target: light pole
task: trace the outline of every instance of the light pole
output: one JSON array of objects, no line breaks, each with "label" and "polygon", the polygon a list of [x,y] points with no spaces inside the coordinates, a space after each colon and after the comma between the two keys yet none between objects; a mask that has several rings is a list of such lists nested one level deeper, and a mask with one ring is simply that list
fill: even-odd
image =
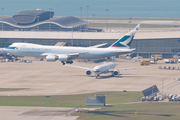
[{"label": "light pole", "polygon": [[[52,20],[50,20],[49,31],[51,31],[51,21]],[[51,13],[52,8],[49,8],[50,12],[50,18],[51,19]]]},{"label": "light pole", "polygon": [[3,12],[4,8],[0,8],[2,9],[2,32],[3,30]]},{"label": "light pole", "polygon": [[109,9],[105,9],[106,11],[106,33],[108,30],[108,13]]},{"label": "light pole", "polygon": [[93,16],[93,30],[94,28],[94,20],[95,14],[91,15]]},{"label": "light pole", "polygon": [[[73,25],[72,28],[72,37],[71,44],[73,47]],[[71,21],[72,23],[74,22],[72,21]]]},{"label": "light pole", "polygon": [[39,31],[39,25],[38,27],[39,20],[39,16],[37,16],[37,31]]},{"label": "light pole", "polygon": [[163,94],[163,79],[162,81],[162,96]]},{"label": "light pole", "polygon": [[73,26],[72,29],[72,37],[71,44],[73,47]]},{"label": "light pole", "polygon": [[89,46],[91,46],[91,40],[89,40]]},{"label": "light pole", "polygon": [[133,18],[130,17],[128,22],[129,24],[129,31],[131,31],[131,19]]},{"label": "light pole", "polygon": [[[87,8],[87,24],[88,22],[88,7],[90,6],[86,6]],[[88,30],[88,27],[87,28]]]},{"label": "light pole", "polygon": [[84,7],[80,7],[80,17],[81,21],[80,30],[81,31],[82,27],[81,29],[82,25],[82,8]]},{"label": "light pole", "polygon": [[153,88],[155,87],[152,87],[152,96],[154,96],[153,93]]}]

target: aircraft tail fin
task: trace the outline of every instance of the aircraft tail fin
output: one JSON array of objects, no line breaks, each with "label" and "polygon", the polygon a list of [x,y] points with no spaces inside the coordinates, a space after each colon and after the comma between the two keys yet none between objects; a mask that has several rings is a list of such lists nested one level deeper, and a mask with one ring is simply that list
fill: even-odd
[{"label": "aircraft tail fin", "polygon": [[109,47],[110,48],[129,48],[134,37],[135,33],[139,30],[140,24],[138,24],[135,28],[126,34],[120,39],[118,40]]}]

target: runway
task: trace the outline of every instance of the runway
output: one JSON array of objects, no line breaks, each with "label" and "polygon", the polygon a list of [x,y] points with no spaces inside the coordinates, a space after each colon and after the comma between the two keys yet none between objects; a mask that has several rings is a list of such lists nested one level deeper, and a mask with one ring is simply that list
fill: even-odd
[{"label": "runway", "polygon": [[[164,92],[171,94],[180,94],[180,81],[173,80],[179,78],[179,70],[170,70],[158,69],[159,66],[175,66],[179,68],[180,64],[165,64],[163,60],[159,61],[158,60],[158,64],[151,65],[151,68],[146,68],[120,71],[120,75],[117,77],[111,77],[111,74],[102,74],[98,80],[94,77],[89,77],[85,74],[86,70],[64,66],[58,61],[54,62],[38,61],[33,61],[33,63],[18,63],[14,62],[0,63],[0,88],[21,88],[23,89],[12,91],[0,91],[0,96],[32,96],[55,95],[62,95],[79,94],[96,92],[105,91],[120,91],[124,90],[131,91],[141,91],[153,85],[158,85],[160,92],[162,88],[162,79],[164,82]],[[115,62],[120,65],[115,68],[138,67],[140,62],[135,62],[135,60],[124,60],[118,58]],[[84,62],[80,62],[79,63],[77,59],[73,64],[73,65],[91,68],[102,63]]]}]

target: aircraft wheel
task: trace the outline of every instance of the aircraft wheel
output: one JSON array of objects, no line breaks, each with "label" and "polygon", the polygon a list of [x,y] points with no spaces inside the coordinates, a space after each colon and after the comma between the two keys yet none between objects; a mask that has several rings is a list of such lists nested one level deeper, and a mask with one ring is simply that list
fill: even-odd
[{"label": "aircraft wheel", "polygon": [[65,62],[63,61],[60,62],[64,65],[65,65]]},{"label": "aircraft wheel", "polygon": [[96,76],[97,79],[99,76],[99,74],[94,76]]}]

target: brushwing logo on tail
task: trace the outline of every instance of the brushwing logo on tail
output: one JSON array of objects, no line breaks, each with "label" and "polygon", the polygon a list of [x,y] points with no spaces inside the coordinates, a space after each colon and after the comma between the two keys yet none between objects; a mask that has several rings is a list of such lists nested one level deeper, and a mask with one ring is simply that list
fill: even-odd
[{"label": "brushwing logo on tail", "polygon": [[118,41],[120,42],[116,42],[112,47],[128,47],[128,49],[133,39],[133,37],[129,36],[124,36],[123,38]]},{"label": "brushwing logo on tail", "polygon": [[136,27],[136,31],[140,30],[138,29],[140,28]]},{"label": "brushwing logo on tail", "polygon": [[133,30],[128,33],[123,37],[115,42],[115,43],[110,46],[111,47],[124,48],[128,48],[129,50],[132,41],[136,32],[139,30],[140,24],[139,24],[133,29],[135,30]]}]

